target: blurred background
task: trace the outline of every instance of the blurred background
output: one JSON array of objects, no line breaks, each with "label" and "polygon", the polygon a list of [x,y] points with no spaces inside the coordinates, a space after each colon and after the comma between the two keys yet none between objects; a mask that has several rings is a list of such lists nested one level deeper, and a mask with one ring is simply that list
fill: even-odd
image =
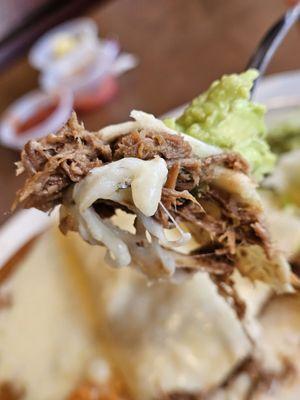
[{"label": "blurred background", "polygon": [[[282,0],[147,0],[82,0],[64,1],[30,0],[0,0],[0,114],[3,116],[8,107],[17,99],[34,89],[41,88],[41,80],[45,73],[28,61],[28,53],[30,49],[43,34],[57,25],[78,17],[88,17],[95,23],[103,46],[108,39],[118,47],[118,57],[123,54],[131,56],[131,66],[123,68],[118,64],[119,72],[109,73],[114,78],[106,80],[101,89],[101,99],[97,98],[98,104],[90,104],[91,97],[87,96],[78,105],[79,114],[88,129],[96,130],[105,125],[126,120],[131,109],[141,109],[159,116],[176,107],[190,100],[203,90],[215,79],[225,73],[239,72],[243,70],[250,56],[264,33],[286,10],[287,4]],[[16,189],[20,186],[22,178],[15,178],[14,163],[19,157],[19,151],[3,145],[0,149],[0,224],[4,222],[9,216]],[[299,30],[295,27],[290,33],[273,60],[268,73],[280,72],[300,68],[300,56],[296,46],[299,41]],[[66,54],[75,43],[63,40],[56,49],[60,56]],[[80,58],[85,61],[85,54]]]}]

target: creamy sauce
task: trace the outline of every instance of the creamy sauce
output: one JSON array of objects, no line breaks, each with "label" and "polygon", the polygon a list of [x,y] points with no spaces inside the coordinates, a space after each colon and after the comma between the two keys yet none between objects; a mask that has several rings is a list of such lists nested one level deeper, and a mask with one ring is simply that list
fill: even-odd
[{"label": "creamy sauce", "polygon": [[223,299],[218,296],[214,287],[206,275],[199,273],[191,279],[179,285],[167,283],[156,284],[150,287],[139,277],[129,277],[132,281],[128,286],[128,280],[120,279],[111,288],[106,290],[105,299],[108,325],[111,335],[112,345],[115,356],[135,399],[152,399],[164,392],[180,391],[197,392],[220,382],[233,365],[246,354],[249,349],[249,344],[238,321]]},{"label": "creamy sauce", "polygon": [[90,323],[83,304],[82,294],[78,286],[74,281],[74,271],[69,271],[64,259],[58,251],[55,237],[52,231],[45,234],[35,242],[32,249],[19,262],[19,267],[5,281],[1,286],[1,290],[11,295],[12,305],[0,311],[0,381],[10,381],[25,389],[25,395],[24,400],[31,400],[35,399],[44,400],[63,399],[75,385],[85,371],[85,366],[94,353],[94,340]]},{"label": "creamy sauce", "polygon": [[[219,383],[237,362],[247,355],[250,350],[250,344],[232,309],[216,292],[215,287],[205,273],[199,273],[179,285],[169,282],[150,284],[141,274],[131,269],[114,270],[105,265],[103,259],[104,249],[91,247],[75,235],[63,239],[69,243],[85,269],[91,282],[92,291],[104,329],[103,333],[107,348],[113,363],[120,372],[129,388],[134,400],[146,400],[155,398],[163,392],[179,390],[197,392]],[[125,217],[123,223],[126,225]]]}]

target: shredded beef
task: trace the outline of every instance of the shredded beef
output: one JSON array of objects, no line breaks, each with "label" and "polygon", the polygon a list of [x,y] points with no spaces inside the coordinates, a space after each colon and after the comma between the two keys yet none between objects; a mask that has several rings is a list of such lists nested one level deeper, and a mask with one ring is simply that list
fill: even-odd
[{"label": "shredded beef", "polygon": [[[248,356],[232,370],[220,387],[226,390],[240,375],[245,374],[250,378],[251,383],[247,393],[245,395],[244,400],[254,400],[259,395],[263,393],[268,393],[271,388],[274,387],[274,384],[287,381],[296,377],[295,371],[295,367],[289,359],[282,359],[282,368],[277,372],[265,370],[263,366],[252,356]],[[210,394],[214,394],[213,390]],[[209,395],[207,400],[209,400]]]},{"label": "shredded beef", "polygon": [[230,169],[247,173],[249,172],[249,164],[247,163],[245,159],[244,159],[236,153],[224,153],[215,155],[207,157],[203,161],[203,166],[207,168],[209,168],[212,164],[217,165],[222,165]]},{"label": "shredded beef", "polygon": [[234,283],[230,275],[226,276],[223,275],[220,280],[220,276],[214,274],[210,274],[211,278],[216,285],[219,293],[228,303],[235,311],[238,318],[241,319],[245,316],[246,309],[246,305],[244,301],[240,297],[237,292],[235,288]]},{"label": "shredded beef", "polygon": [[290,262],[292,269],[293,273],[298,277],[300,277],[300,254],[299,252],[291,258]]},{"label": "shredded beef", "polygon": [[188,158],[177,160],[167,160],[168,170],[172,172],[170,178],[171,180],[172,174],[177,173],[177,179],[174,188],[179,191],[187,190],[191,191],[199,184],[201,173],[201,162],[199,159],[191,157],[192,158]]},{"label": "shredded beef", "polygon": [[158,155],[166,160],[181,159],[192,157],[192,150],[189,144],[182,136],[163,133],[156,133],[144,131],[136,131],[117,139],[114,145],[114,159],[117,160],[126,157],[133,157],[146,160],[151,159]]},{"label": "shredded beef", "polygon": [[[197,241],[202,244],[200,251],[202,256],[206,253],[206,259],[209,260],[209,255],[214,255],[213,261],[216,263],[220,262],[234,266],[233,257],[236,252],[236,245],[245,243],[256,244],[263,244],[267,254],[270,252],[270,245],[266,230],[263,225],[258,219],[256,212],[250,209],[239,206],[238,201],[231,198],[225,193],[215,188],[210,188],[208,184],[193,195],[185,191],[181,192],[173,189],[164,188],[162,194],[162,202],[168,210],[171,215],[179,222],[184,223]],[[156,213],[155,217],[165,228],[169,228],[173,227],[173,223],[160,207]],[[205,178],[200,178],[201,182],[205,182]]]},{"label": "shredded beef", "polygon": [[46,211],[52,208],[61,202],[64,191],[69,185],[80,180],[93,168],[100,166],[105,162],[111,161],[112,157],[110,146],[104,144],[103,142],[96,134],[86,131],[83,126],[79,124],[74,113],[67,124],[56,134],[50,134],[42,139],[29,141],[25,146],[21,154],[21,162],[18,163],[18,169],[17,173],[21,173],[25,170],[29,176],[23,189],[18,192],[17,199],[25,208],[34,207]]},{"label": "shredded beef", "polygon": [[156,156],[160,156],[166,160],[169,171],[167,187],[175,186],[177,190],[191,190],[199,184],[199,179],[201,162],[192,153],[192,149],[188,142],[184,140],[183,136],[163,133],[157,133],[142,131],[140,132],[132,132],[116,140],[112,147],[113,151],[113,159],[116,160],[126,157],[133,157],[145,160],[151,159]]},{"label": "shredded beef", "polygon": [[165,189],[169,189],[174,190],[176,186],[178,179],[179,174],[181,165],[179,161],[174,161],[176,162],[168,166],[168,175],[167,180],[164,187]]},{"label": "shredded beef", "polygon": [[205,396],[203,394],[199,393],[195,393],[177,392],[173,392],[171,393],[167,393],[161,396],[158,400],[204,400],[205,398]]},{"label": "shredded beef", "polygon": [[18,164],[18,175],[24,171],[29,175],[23,189],[18,192],[16,201],[26,208],[33,207],[46,211],[61,203],[64,192],[67,187],[83,178],[92,168],[100,166],[104,163],[126,157],[137,157],[145,160],[158,156],[162,157],[166,160],[169,172],[166,188],[173,189],[180,192],[193,190],[198,185],[200,180],[204,181],[209,179],[211,165],[216,163],[231,168],[243,171],[247,171],[247,164],[237,155],[233,154],[219,155],[200,160],[193,155],[191,147],[188,142],[184,140],[183,136],[163,133],[156,133],[143,131],[130,133],[119,138],[112,145],[104,144],[96,133],[86,131],[78,122],[74,113],[67,124],[56,134],[51,134],[41,139],[28,141],[21,154],[21,160]]},{"label": "shredded beef", "polygon": [[181,270],[187,273],[192,273],[196,271],[204,271],[212,275],[220,276],[225,277],[230,276],[234,269],[234,259],[226,256],[226,254],[219,254],[212,248],[208,250],[208,248],[200,248],[196,251],[193,251],[188,254],[183,254],[175,252],[173,254],[177,264],[179,265]]},{"label": "shredded beef", "polygon": [[245,372],[246,372],[250,375],[252,383],[248,393],[247,392],[246,400],[250,400],[255,399],[258,395],[262,393],[267,392],[273,387],[275,383],[282,382],[291,379],[295,376],[295,368],[293,364],[288,360],[283,360],[283,366],[280,372],[276,372],[264,371],[261,367],[256,360],[252,360],[250,359],[248,364],[246,364]]},{"label": "shredded beef", "polygon": [[[212,184],[215,168],[219,166],[246,173],[248,172],[248,164],[236,153],[223,153],[200,159],[195,156],[189,143],[180,135],[153,132],[144,130],[131,132],[120,137],[110,144],[104,144],[97,134],[86,131],[73,114],[68,123],[55,135],[51,134],[39,140],[30,141],[24,148],[19,165],[19,172],[25,170],[29,175],[24,188],[19,192],[17,200],[25,207],[34,207],[44,210],[50,210],[57,204],[61,203],[68,187],[81,179],[93,168],[126,157],[134,157],[146,160],[158,156],[165,159],[169,171],[167,180],[162,192],[161,202],[174,219],[185,224],[199,244],[199,248],[193,252],[193,257],[211,273],[220,274],[220,270],[225,275],[233,271],[235,263],[236,246],[243,243],[264,245],[267,254],[269,247],[268,239],[262,223],[258,220],[257,212],[240,205],[236,199]],[[121,205],[105,201],[100,201],[94,204],[94,208],[102,218],[110,218]],[[156,220],[165,228],[173,228],[174,222],[160,206],[155,215]],[[76,229],[76,222],[67,215],[62,216],[60,226],[63,232]],[[187,270],[191,267],[187,265]]]}]

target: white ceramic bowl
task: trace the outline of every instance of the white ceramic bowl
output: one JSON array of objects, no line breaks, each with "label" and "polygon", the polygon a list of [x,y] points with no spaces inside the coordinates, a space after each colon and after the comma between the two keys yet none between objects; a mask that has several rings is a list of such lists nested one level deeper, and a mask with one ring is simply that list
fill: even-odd
[{"label": "white ceramic bowl", "polygon": [[[20,98],[9,106],[3,115],[0,124],[0,140],[1,144],[14,149],[21,149],[28,140],[35,138],[41,137],[49,133],[55,133],[68,119],[72,111],[73,105],[73,95],[68,89],[63,89],[57,92],[46,93],[39,90],[35,90]],[[25,126],[28,121],[35,118],[40,113],[45,112],[48,108],[51,112],[35,124],[19,133],[19,126]]]},{"label": "white ceramic bowl", "polygon": [[59,25],[47,32],[34,44],[29,53],[29,61],[31,65],[41,71],[53,70],[54,71],[65,71],[85,65],[94,55],[95,50],[99,43],[97,26],[90,18],[79,18]]},{"label": "white ceramic bowl", "polygon": [[43,89],[47,91],[61,88],[63,86],[69,87],[75,95],[77,91],[83,90],[88,87],[93,87],[105,77],[106,77],[112,68],[113,64],[119,53],[119,44],[115,41],[105,40],[100,43],[95,50],[93,58],[85,66],[81,68],[71,70],[66,68],[57,69],[50,69],[43,72],[40,78],[40,84]]}]

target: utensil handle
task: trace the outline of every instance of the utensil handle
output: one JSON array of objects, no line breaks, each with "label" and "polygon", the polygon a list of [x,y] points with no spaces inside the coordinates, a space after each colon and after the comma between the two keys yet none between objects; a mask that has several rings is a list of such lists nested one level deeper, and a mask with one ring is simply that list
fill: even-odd
[{"label": "utensil handle", "polygon": [[[291,28],[300,18],[300,3],[295,6],[287,10],[287,11],[267,32],[259,44],[254,53],[247,64],[246,69],[253,68],[257,69],[260,73],[260,77],[264,74],[270,62],[278,48]],[[255,84],[252,89],[252,95],[254,90]],[[256,84],[258,80],[254,83]]]}]

